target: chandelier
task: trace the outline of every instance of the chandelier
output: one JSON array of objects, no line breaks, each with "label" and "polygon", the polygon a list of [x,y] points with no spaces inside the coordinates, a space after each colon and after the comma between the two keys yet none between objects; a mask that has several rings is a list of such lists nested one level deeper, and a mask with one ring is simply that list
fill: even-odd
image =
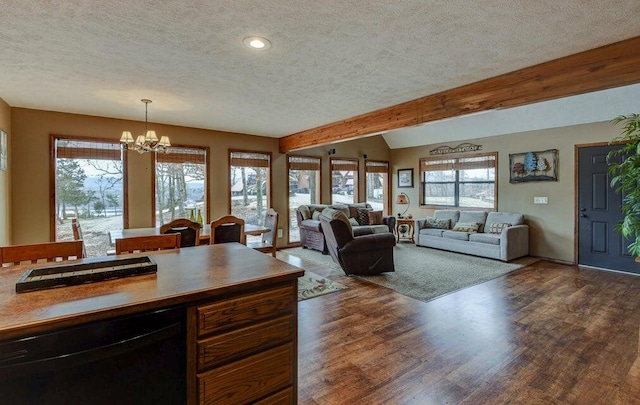
[{"label": "chandelier", "polygon": [[154,130],[148,130],[148,104],[153,101],[149,99],[143,99],[141,100],[145,105],[145,135],[138,135],[134,142],[131,131],[123,131],[120,141],[123,149],[134,150],[141,154],[148,152],[168,153],[171,146],[168,136],[162,136],[159,141]]}]

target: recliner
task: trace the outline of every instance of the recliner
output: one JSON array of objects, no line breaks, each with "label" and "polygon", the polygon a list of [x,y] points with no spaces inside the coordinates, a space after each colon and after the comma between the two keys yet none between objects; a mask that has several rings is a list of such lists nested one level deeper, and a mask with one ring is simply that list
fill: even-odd
[{"label": "recliner", "polygon": [[382,273],[395,271],[393,256],[393,249],[396,243],[395,236],[391,233],[371,233],[355,237],[349,221],[343,212],[330,208],[325,208],[319,216],[321,226],[325,237],[328,251],[334,261],[339,264],[347,275],[374,275]]}]

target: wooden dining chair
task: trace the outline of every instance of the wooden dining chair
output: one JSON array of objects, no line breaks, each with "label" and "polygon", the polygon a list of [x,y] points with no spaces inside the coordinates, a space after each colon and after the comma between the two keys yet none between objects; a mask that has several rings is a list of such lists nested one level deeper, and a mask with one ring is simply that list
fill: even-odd
[{"label": "wooden dining chair", "polygon": [[[82,230],[79,220],[77,218],[73,218],[72,221],[72,228],[73,236],[76,241],[80,240],[84,241]],[[86,246],[83,242],[83,257],[87,257]]]},{"label": "wooden dining chair", "polygon": [[219,218],[211,222],[210,244],[214,244],[234,242],[239,242],[243,244],[246,244],[244,229],[245,222],[244,219],[238,218],[234,216],[228,215]]},{"label": "wooden dining chair", "polygon": [[163,234],[179,233],[181,237],[180,247],[190,247],[199,245],[200,233],[200,225],[196,222],[190,220],[186,218],[178,218],[160,227],[160,233]]},{"label": "wooden dining chair", "polygon": [[279,214],[273,208],[269,208],[266,213],[264,226],[269,229],[269,232],[263,233],[261,242],[246,243],[248,247],[255,249],[264,253],[271,253],[273,257],[276,257],[277,231]]},{"label": "wooden dining chair", "polygon": [[82,240],[76,241],[67,241],[20,245],[13,245],[0,247],[0,266],[5,267],[27,263],[34,264],[40,262],[51,262],[81,259],[83,255],[83,246],[84,244]]},{"label": "wooden dining chair", "polygon": [[172,233],[174,234],[141,236],[116,239],[116,255],[131,253],[172,249],[180,248],[180,243],[181,237],[180,233]]}]

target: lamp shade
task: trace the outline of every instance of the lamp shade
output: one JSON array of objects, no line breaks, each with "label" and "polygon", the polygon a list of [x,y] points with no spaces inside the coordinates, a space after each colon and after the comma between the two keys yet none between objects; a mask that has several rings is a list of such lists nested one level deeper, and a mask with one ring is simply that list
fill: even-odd
[{"label": "lamp shade", "polygon": [[408,199],[406,194],[402,193],[398,195],[396,199],[396,204],[405,205],[403,204],[408,204]]}]

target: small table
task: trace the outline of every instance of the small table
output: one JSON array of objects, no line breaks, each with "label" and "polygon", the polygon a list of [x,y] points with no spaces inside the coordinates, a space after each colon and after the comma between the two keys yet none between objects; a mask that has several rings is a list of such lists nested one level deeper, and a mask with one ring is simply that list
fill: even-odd
[{"label": "small table", "polygon": [[[406,218],[396,218],[396,227],[395,231],[396,231],[397,242],[400,242],[400,239],[407,240],[411,242],[411,243],[415,243],[414,238],[414,230],[415,220],[411,218],[412,219]],[[400,227],[404,225],[408,227],[408,231],[400,233]]]}]

